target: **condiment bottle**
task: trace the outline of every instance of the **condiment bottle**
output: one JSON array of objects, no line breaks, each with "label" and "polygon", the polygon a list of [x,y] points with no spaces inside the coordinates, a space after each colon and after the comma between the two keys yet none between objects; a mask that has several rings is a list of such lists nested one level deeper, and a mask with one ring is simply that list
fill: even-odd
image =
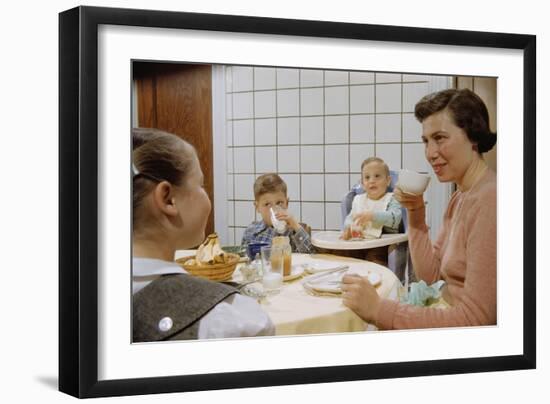
[{"label": "condiment bottle", "polygon": [[[279,248],[282,250],[283,268],[283,276],[287,276],[291,274],[292,252],[291,246],[290,244],[290,240],[288,236],[277,236],[272,239],[272,248]],[[280,259],[277,254],[273,255],[273,249],[272,252],[272,263],[274,259]]]}]

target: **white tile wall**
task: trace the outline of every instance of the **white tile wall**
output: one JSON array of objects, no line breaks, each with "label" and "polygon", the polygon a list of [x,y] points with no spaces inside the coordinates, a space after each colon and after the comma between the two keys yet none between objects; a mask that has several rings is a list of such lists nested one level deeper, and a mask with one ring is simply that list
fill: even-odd
[{"label": "white tile wall", "polygon": [[401,74],[387,73],[377,73],[375,74],[376,78],[376,83],[390,83],[401,82]]},{"label": "white tile wall", "polygon": [[251,91],[253,88],[253,67],[234,66],[232,69],[233,75],[233,87],[232,91],[236,92],[243,91]]},{"label": "white tile wall", "polygon": [[350,84],[370,84],[374,83],[374,73],[366,72],[350,72]]},{"label": "white tile wall", "polygon": [[324,132],[323,117],[306,117],[301,119],[301,144],[322,144],[324,141]]},{"label": "white tile wall", "polygon": [[301,222],[308,224],[313,230],[321,230],[325,228],[325,222],[324,220],[325,216],[324,207],[325,203],[316,203],[302,202],[302,218]]},{"label": "white tile wall", "polygon": [[232,81],[233,83],[232,76],[232,68],[231,66],[227,66],[225,69],[225,81],[226,93],[230,93],[233,91],[232,88]]},{"label": "white tile wall", "polygon": [[233,113],[233,94],[227,94],[226,97],[226,119],[229,119],[227,120],[234,118]]},{"label": "white tile wall", "polygon": [[374,97],[374,85],[364,85],[362,86],[354,86],[350,87],[350,113],[354,114],[361,113],[373,113],[374,111],[375,98]]},{"label": "white tile wall", "polygon": [[381,84],[376,86],[376,113],[401,112],[401,84]]},{"label": "white tile wall", "polygon": [[236,243],[235,242],[235,229],[232,227],[228,227],[226,234],[226,244],[229,245],[240,244],[240,241]]},{"label": "white tile wall", "polygon": [[304,69],[300,71],[300,87],[310,87],[323,86],[324,79],[322,70],[304,70]]},{"label": "white tile wall", "polygon": [[326,223],[325,225],[327,230],[341,230],[341,216],[340,203],[325,203],[326,213]]},{"label": "white tile wall", "polygon": [[302,218],[301,211],[301,204],[299,201],[295,201],[291,200],[289,203],[288,210],[295,219],[299,222],[301,222],[301,216]]},{"label": "white tile wall", "polygon": [[314,88],[310,89],[302,89],[300,99],[301,115],[304,116],[319,115],[323,115],[324,108],[323,103],[323,88]]},{"label": "white tile wall", "polygon": [[229,120],[227,120],[226,125],[226,146],[233,146],[233,121]]},{"label": "white tile wall", "polygon": [[348,172],[349,150],[349,145],[325,145],[325,172]]},{"label": "white tile wall", "polygon": [[361,169],[361,165],[364,160],[369,157],[375,155],[374,144],[358,144],[356,145],[350,145],[350,151],[349,172],[354,173],[359,173],[360,175]]},{"label": "white tile wall", "polygon": [[234,176],[234,183],[235,191],[234,198],[244,200],[250,200],[254,199],[253,189],[253,185],[256,177],[252,174],[238,174]]},{"label": "white tile wall", "polygon": [[324,201],[324,192],[325,176],[322,174],[303,174],[301,177],[301,201]]},{"label": "white tile wall", "polygon": [[226,157],[226,168],[228,173],[233,173],[234,171],[234,150],[231,148],[227,150]]},{"label": "white tile wall", "polygon": [[350,115],[350,143],[373,143],[375,140],[375,115]]},{"label": "white tile wall", "polygon": [[430,92],[430,88],[428,83],[404,83],[403,86],[403,112],[414,112],[415,105],[422,97]]},{"label": "white tile wall", "polygon": [[272,145],[276,144],[276,119],[268,118],[270,119],[258,119],[254,121],[255,133],[255,145]]},{"label": "white tile wall", "polygon": [[255,147],[255,157],[256,173],[260,174],[273,172],[277,172],[277,154],[276,156],[277,148],[275,147]]},{"label": "white tile wall", "polygon": [[238,146],[246,146],[254,144],[254,121],[251,119],[247,120],[241,120],[233,122],[233,145]]},{"label": "white tile wall", "polygon": [[421,142],[422,130],[422,126],[415,117],[413,113],[406,113],[402,115],[403,117],[403,142]]},{"label": "white tile wall", "polygon": [[349,86],[344,87],[329,87],[325,88],[325,114],[329,115],[334,114],[349,114]]},{"label": "white tile wall", "polygon": [[350,174],[326,174],[325,178],[326,184],[325,193],[326,197],[326,201],[340,202],[344,196],[350,189],[349,182]]},{"label": "white tile wall", "polygon": [[401,142],[401,114],[376,114],[376,142],[382,143],[395,142]]},{"label": "white tile wall", "polygon": [[254,147],[240,147],[234,149],[234,167],[235,173],[254,173]]},{"label": "white tile wall", "polygon": [[235,229],[235,244],[241,244],[242,242],[242,238],[245,230],[246,229],[242,227],[238,227],[236,228]]},{"label": "white tile wall", "polygon": [[247,93],[233,93],[233,119],[248,119],[253,118],[254,114],[254,104],[253,95],[252,91]]},{"label": "white tile wall", "polygon": [[301,172],[304,173],[312,173],[319,172],[319,173],[324,171],[324,161],[323,146],[303,146],[300,148]]},{"label": "white tile wall", "polygon": [[235,214],[234,207],[235,203],[233,201],[229,201],[227,206],[228,220],[228,224],[231,226],[235,225],[234,224],[234,212]]},{"label": "white tile wall", "polygon": [[229,169],[228,171],[228,175],[226,177],[226,182],[227,198],[230,199],[234,199],[234,175],[230,173]]},{"label": "white tile wall", "polygon": [[401,144],[376,144],[376,155],[384,160],[391,170],[399,170],[401,167]]},{"label": "white tile wall", "polygon": [[284,173],[300,173],[300,146],[278,146],[278,168],[279,172]]},{"label": "white tile wall", "polygon": [[259,68],[255,67],[254,70],[254,90],[267,90],[275,88],[276,78],[276,68]]},{"label": "white tile wall", "polygon": [[430,76],[425,75],[411,74],[403,74],[403,82],[422,81],[428,81],[430,80]]},{"label": "white tile wall", "polygon": [[227,236],[228,243],[240,243],[244,230],[252,221],[260,218],[253,206],[253,184],[258,175],[267,172],[278,172],[287,184],[290,201],[289,209],[298,221],[307,223],[315,230],[339,230],[341,225],[340,202],[352,185],[360,181],[360,165],[365,158],[376,155],[384,159],[391,169],[398,170],[403,167],[419,171],[428,171],[420,136],[422,129],[412,114],[415,102],[429,91],[430,76],[421,75],[282,68],[233,66],[226,69],[226,124],[227,166],[227,219],[230,226]]},{"label": "white tile wall", "polygon": [[277,88],[294,88],[299,87],[300,81],[299,77],[299,73],[300,73],[298,69],[277,69],[276,80],[277,78]]},{"label": "white tile wall", "polygon": [[429,166],[425,157],[425,149],[423,143],[417,143],[413,144],[403,144],[403,168],[415,171],[419,171],[424,172],[429,171]]},{"label": "white tile wall", "polygon": [[280,176],[285,182],[287,186],[287,195],[291,201],[300,201],[301,197],[300,186],[300,174],[281,174]]},{"label": "white tile wall", "polygon": [[325,86],[340,85],[347,85],[349,82],[349,73],[346,71],[325,71],[325,83],[324,81]]},{"label": "white tile wall", "polygon": [[254,101],[254,112],[256,118],[276,117],[276,91],[261,91],[259,92],[255,92]]},{"label": "white tile wall", "polygon": [[299,102],[299,89],[295,89],[291,90],[277,90],[277,116],[299,116],[300,105]]},{"label": "white tile wall", "polygon": [[345,115],[341,116],[325,116],[325,143],[348,143],[349,135],[349,115]]},{"label": "white tile wall", "polygon": [[293,118],[277,118],[277,144],[299,144],[300,140],[300,118],[295,117]]},{"label": "white tile wall", "polygon": [[235,201],[235,226],[247,226],[254,220],[255,216],[255,209],[252,201]]}]

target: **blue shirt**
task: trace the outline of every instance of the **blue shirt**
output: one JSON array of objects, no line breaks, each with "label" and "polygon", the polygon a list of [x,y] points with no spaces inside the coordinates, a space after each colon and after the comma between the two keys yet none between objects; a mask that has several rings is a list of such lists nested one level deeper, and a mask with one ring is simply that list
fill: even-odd
[{"label": "blue shirt", "polygon": [[290,240],[290,244],[293,252],[306,253],[315,253],[315,248],[311,243],[311,239],[308,233],[300,226],[297,231],[287,228],[285,232],[281,234],[277,233],[273,227],[268,225],[262,220],[251,223],[243,233],[243,238],[241,244],[246,248],[251,243],[265,242],[271,244],[273,237],[278,236],[288,236]]}]

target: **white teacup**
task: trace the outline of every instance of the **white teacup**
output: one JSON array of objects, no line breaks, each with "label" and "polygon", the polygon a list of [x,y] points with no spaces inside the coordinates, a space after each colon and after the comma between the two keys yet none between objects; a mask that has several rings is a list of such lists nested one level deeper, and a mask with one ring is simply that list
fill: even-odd
[{"label": "white teacup", "polygon": [[422,194],[426,189],[429,183],[430,179],[430,175],[418,173],[414,171],[404,169],[400,170],[398,180],[396,186],[405,192],[413,194],[418,195]]}]

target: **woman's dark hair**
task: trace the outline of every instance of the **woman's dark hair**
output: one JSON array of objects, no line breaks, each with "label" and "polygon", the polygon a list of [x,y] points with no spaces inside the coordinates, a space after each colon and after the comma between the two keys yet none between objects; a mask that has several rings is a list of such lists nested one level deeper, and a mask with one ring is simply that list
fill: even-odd
[{"label": "woman's dark hair", "polygon": [[489,117],[487,107],[478,95],[467,89],[458,90],[454,89],[449,89],[424,96],[415,106],[415,116],[419,122],[423,122],[427,118],[435,113],[447,109],[452,117],[456,125],[465,131],[470,141],[476,145],[479,153],[484,153],[492,149],[496,142],[496,132],[491,132],[489,126]]},{"label": "woman's dark hair", "polygon": [[133,149],[132,153],[133,173],[133,218],[134,228],[138,222],[139,210],[144,197],[154,188],[157,182],[166,181],[177,186],[184,186],[193,167],[196,153],[192,145],[175,135],[157,129],[141,128],[132,128],[132,135]]}]

